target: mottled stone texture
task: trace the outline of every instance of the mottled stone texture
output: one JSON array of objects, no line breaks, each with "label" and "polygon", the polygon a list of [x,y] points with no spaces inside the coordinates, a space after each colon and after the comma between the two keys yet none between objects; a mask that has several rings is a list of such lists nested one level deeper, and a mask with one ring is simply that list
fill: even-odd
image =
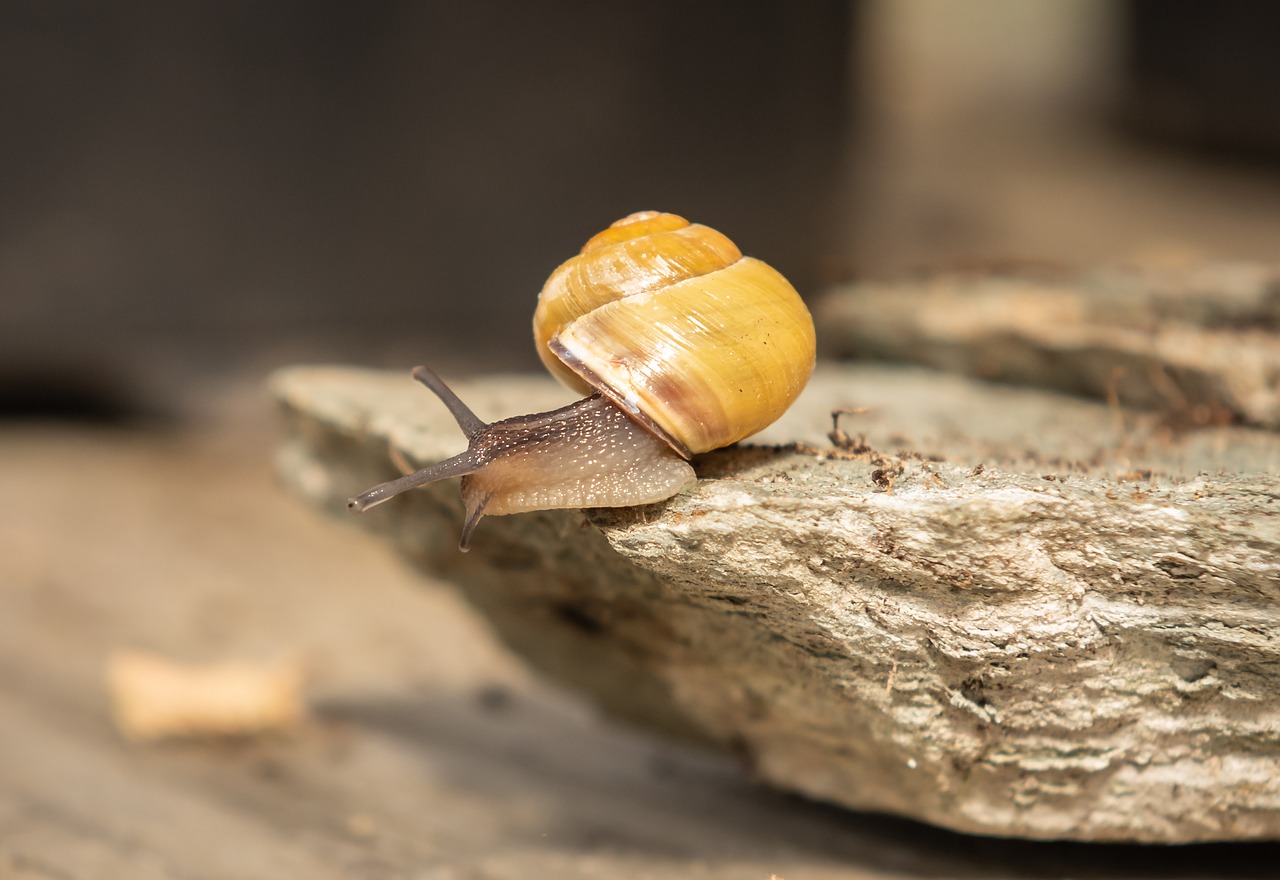
[{"label": "mottled stone texture", "polygon": [[[611,712],[734,751],[774,785],[849,807],[903,814],[954,829],[1003,836],[1172,842],[1280,837],[1280,439],[1267,432],[1227,426],[1179,434],[1157,415],[1135,414],[1046,392],[1001,388],[915,369],[864,366],[822,369],[805,396],[766,439],[799,444],[732,448],[702,457],[697,485],[666,503],[638,509],[546,512],[484,520],[468,555],[456,551],[460,512],[456,484],[435,486],[361,515],[360,524],[387,532],[418,564],[453,579],[512,647],[549,675],[582,690]],[[391,474],[389,444],[417,463],[455,453],[464,442],[437,402],[405,376],[333,368],[296,368],[274,378],[288,426],[279,469],[294,491],[345,518],[345,497]],[[458,387],[487,419],[565,401],[548,379],[495,378]],[[867,406],[842,418],[834,447],[825,437],[833,407]]]}]

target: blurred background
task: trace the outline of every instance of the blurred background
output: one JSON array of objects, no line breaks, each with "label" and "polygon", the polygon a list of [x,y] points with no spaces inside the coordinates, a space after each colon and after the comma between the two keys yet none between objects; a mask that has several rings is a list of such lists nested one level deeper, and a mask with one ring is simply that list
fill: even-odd
[{"label": "blurred background", "polygon": [[[278,436],[265,379],[279,365],[323,360],[406,370],[424,362],[449,375],[539,368],[528,326],[545,276],[606,224],[637,209],[664,209],[716,227],[782,270],[811,301],[836,283],[958,266],[1144,264],[1175,267],[1210,258],[1276,261],[1280,251],[1280,4],[1242,0],[884,0],[415,3],[7,0],[0,7],[0,508],[0,753],[0,815],[0,866],[32,869],[22,876],[198,876],[158,866],[214,864],[203,876],[653,877],[743,877],[1058,876],[1067,863],[1072,876],[1195,876],[1243,863],[1238,851],[1163,856],[975,841],[903,823],[834,811],[753,789],[736,767],[612,726],[527,672],[456,595],[395,559],[380,540],[321,516],[275,487],[270,459]],[[124,750],[111,726],[102,680],[104,657],[124,645],[185,657],[305,656],[323,723],[296,738],[205,750]],[[432,859],[486,870],[418,874]]]},{"label": "blurred background", "polygon": [[639,8],[573,1],[546,5],[299,2],[158,4],[15,1],[0,6],[0,405],[10,412],[138,406],[169,409],[212,376],[254,377],[278,362],[331,360],[399,367],[427,361],[452,372],[535,368],[527,329],[537,291],[549,271],[611,220],[637,209],[671,210],[725,230],[746,250],[776,264],[811,298],[831,282],[969,262],[1002,261],[1083,264],[1129,259],[1274,258],[1280,239],[1280,57],[1272,43],[1280,18],[1272,3],[1171,0],[1077,0],[1067,3],[828,0],[808,3],[654,2]]}]

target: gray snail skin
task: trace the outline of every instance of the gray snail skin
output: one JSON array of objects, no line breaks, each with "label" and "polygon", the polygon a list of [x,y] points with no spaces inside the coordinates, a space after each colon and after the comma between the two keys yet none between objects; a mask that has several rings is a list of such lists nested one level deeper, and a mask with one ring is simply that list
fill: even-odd
[{"label": "gray snail skin", "polygon": [[459,548],[465,551],[482,515],[503,515],[542,509],[633,506],[653,503],[671,497],[695,477],[692,466],[664,442],[653,436],[598,393],[551,412],[519,416],[486,425],[436,376],[423,366],[413,370],[413,376],[437,394],[448,408],[469,440],[469,449],[459,455],[378,486],[349,500],[348,507],[357,513],[381,503],[406,490],[459,475],[466,516]]},{"label": "gray snail skin", "polygon": [[815,339],[812,319],[796,291],[775,269],[742,254],[723,234],[671,214],[640,212],[618,221],[589,241],[580,254],[558,267],[542,290],[533,321],[539,355],[557,378],[588,396],[560,409],[485,424],[429,369],[417,366],[412,376],[440,397],[468,439],[468,449],[459,455],[375,487],[350,499],[347,507],[358,513],[415,487],[460,475],[465,514],[460,547],[464,552],[481,517],[547,509],[646,505],[670,498],[696,477],[689,462],[695,454],[733,444],[775,421],[800,394],[814,367]]}]

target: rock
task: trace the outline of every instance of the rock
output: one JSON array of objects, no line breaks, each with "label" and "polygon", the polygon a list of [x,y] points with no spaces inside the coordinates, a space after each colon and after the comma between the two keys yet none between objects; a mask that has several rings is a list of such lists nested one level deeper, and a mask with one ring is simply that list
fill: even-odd
[{"label": "rock", "polygon": [[822,301],[817,313],[828,354],[908,361],[972,375],[1115,399],[1126,405],[1165,411],[1192,425],[1236,421],[1273,428],[1280,427],[1280,269],[1252,263],[1216,263],[1177,273],[1110,268],[1075,274],[954,274],[891,282],[854,284]]},{"label": "rock", "polygon": [[[578,688],[612,713],[732,751],[770,784],[847,807],[896,813],[961,831],[1003,836],[1108,841],[1176,842],[1280,838],[1280,436],[1232,426],[1177,433],[1160,418],[1045,392],[1005,388],[913,368],[823,368],[787,418],[762,438],[779,446],[741,446],[699,458],[699,483],[668,502],[638,509],[543,512],[483,520],[468,555],[456,551],[461,509],[453,482],[412,493],[354,519],[343,508],[345,497],[391,475],[390,444],[416,464],[454,454],[465,444],[443,407],[406,376],[337,368],[293,368],[273,379],[289,425],[279,470],[295,492],[351,521],[386,532],[420,566],[453,579],[512,647],[549,676]],[[563,404],[567,396],[547,379],[498,377],[457,386],[482,418]],[[866,406],[866,413],[841,416],[835,446],[826,441],[833,407]]]}]

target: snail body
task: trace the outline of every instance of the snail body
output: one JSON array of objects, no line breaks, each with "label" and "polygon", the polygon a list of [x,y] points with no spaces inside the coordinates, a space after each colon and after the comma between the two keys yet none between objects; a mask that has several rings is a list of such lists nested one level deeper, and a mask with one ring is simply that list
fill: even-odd
[{"label": "snail body", "polygon": [[410,488],[460,475],[466,516],[460,547],[465,551],[480,517],[543,509],[634,506],[668,499],[694,478],[691,456],[735,443],[777,420],[800,393],[813,369],[816,345],[812,320],[799,295],[780,273],[758,260],[745,256],[721,233],[671,214],[643,212],[623,218],[589,240],[580,253],[555,270],[542,290],[534,318],[534,336],[541,359],[558,379],[588,397],[557,410],[485,424],[438,377],[422,366],[412,373],[445,403],[470,441],[466,452],[353,497],[347,505],[358,513]]}]

